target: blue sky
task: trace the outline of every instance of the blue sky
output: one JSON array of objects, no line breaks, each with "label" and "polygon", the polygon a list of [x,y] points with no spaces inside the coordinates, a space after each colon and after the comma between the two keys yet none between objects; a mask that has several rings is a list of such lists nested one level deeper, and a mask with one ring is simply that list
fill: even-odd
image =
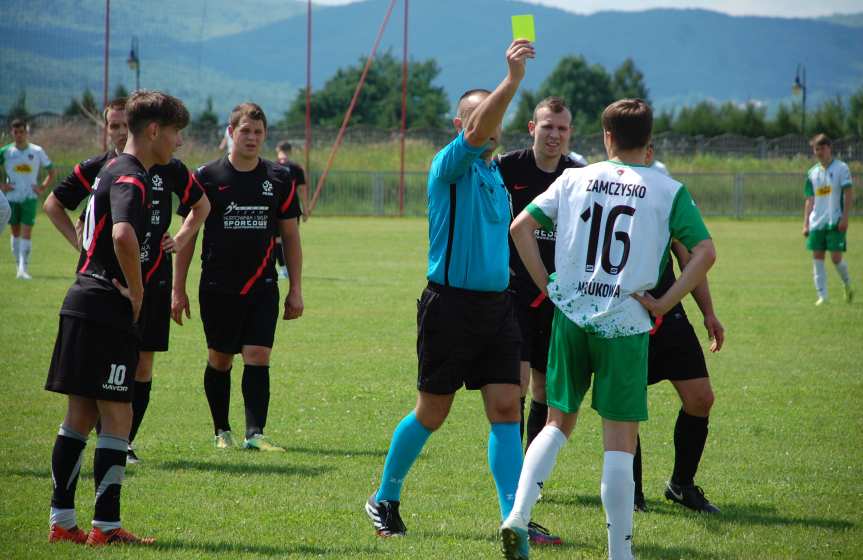
[{"label": "blue sky", "polygon": [[[521,1],[557,7],[577,13],[590,13],[603,10],[618,10],[635,11],[658,7],[675,8],[703,8],[735,15],[752,15],[786,17],[811,17],[835,14],[863,12],[863,0],[721,0],[616,0],[612,2],[605,0],[521,0]],[[360,0],[313,0],[316,4],[341,5],[351,3]]]}]

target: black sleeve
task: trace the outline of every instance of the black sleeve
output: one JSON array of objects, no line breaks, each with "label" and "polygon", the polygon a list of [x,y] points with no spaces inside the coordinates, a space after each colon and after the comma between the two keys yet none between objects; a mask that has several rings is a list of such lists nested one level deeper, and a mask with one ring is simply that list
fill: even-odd
[{"label": "black sleeve", "polygon": [[298,192],[298,187],[300,183],[288,173],[282,172],[279,177],[281,188],[280,190],[278,216],[279,220],[292,219],[296,218],[302,215],[300,207]]},{"label": "black sleeve", "polygon": [[[181,161],[175,161],[173,170],[172,187],[173,191],[178,197],[180,201],[180,205],[190,209],[193,206],[201,199],[204,194],[203,188],[195,177]],[[186,214],[189,214],[187,209]]]},{"label": "black sleeve", "polygon": [[296,164],[288,166],[292,176],[292,179],[296,184],[298,186],[307,184],[306,181],[305,173],[302,167]]},{"label": "black sleeve", "polygon": [[110,200],[112,220],[114,224],[126,222],[136,225],[143,224],[146,201],[146,194],[145,179],[134,175],[125,175],[116,178],[111,185],[110,194]]},{"label": "black sleeve", "polygon": [[[199,188],[202,196],[206,191],[204,185],[206,184],[203,175],[203,166],[189,175],[193,184],[192,188]],[[183,196],[178,194],[180,197],[180,203],[178,206],[176,214],[184,218],[188,215],[191,209],[191,205],[195,203],[183,202]]]},{"label": "black sleeve", "polygon": [[76,164],[72,173],[63,180],[53,191],[54,195],[67,210],[75,210],[87,196],[89,196],[92,190],[92,185],[102,166],[102,162],[96,158]]}]

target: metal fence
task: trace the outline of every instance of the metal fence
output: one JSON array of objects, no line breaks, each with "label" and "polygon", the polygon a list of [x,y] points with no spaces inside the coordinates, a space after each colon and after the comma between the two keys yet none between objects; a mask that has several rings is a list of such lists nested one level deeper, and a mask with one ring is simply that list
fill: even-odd
[{"label": "metal fence", "polygon": [[[737,218],[803,216],[803,174],[778,173],[682,173],[674,175],[676,179],[686,184],[703,214],[707,216],[721,216]],[[398,196],[399,176],[398,172],[357,172],[335,171],[330,173],[315,211],[316,215],[398,216],[399,212]],[[427,207],[427,175],[423,173],[406,173],[404,216],[425,216]],[[851,214],[863,217],[863,209],[860,204]],[[312,185],[317,181],[318,173],[311,173]]]}]

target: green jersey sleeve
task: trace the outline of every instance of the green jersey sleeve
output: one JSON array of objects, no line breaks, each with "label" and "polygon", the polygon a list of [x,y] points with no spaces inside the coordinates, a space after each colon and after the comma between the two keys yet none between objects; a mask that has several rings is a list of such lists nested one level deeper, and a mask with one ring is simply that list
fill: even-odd
[{"label": "green jersey sleeve", "polygon": [[804,188],[804,195],[807,197],[813,197],[814,195],[814,189],[810,178],[807,175],[807,177]]},{"label": "green jersey sleeve", "polygon": [[689,250],[702,241],[710,239],[710,235],[699,211],[686,187],[681,185],[674,199],[669,220],[669,226],[671,237],[679,240]]},{"label": "green jersey sleeve", "polygon": [[543,230],[550,232],[554,231],[554,224],[551,218],[548,217],[539,206],[532,202],[528,204],[525,210],[528,213],[540,224]]}]

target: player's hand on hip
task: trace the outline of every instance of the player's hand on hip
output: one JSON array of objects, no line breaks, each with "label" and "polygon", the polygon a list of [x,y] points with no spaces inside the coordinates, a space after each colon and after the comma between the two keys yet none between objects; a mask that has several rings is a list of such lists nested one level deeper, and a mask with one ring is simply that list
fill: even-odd
[{"label": "player's hand on hip", "polygon": [[179,249],[176,242],[174,238],[170,236],[166,231],[161,238],[160,245],[162,250],[167,253],[171,253],[175,252]]},{"label": "player's hand on hip", "polygon": [[711,341],[710,350],[712,352],[716,352],[720,351],[724,343],[724,328],[716,316],[712,314],[704,317],[704,325]]},{"label": "player's hand on hip", "polygon": [[511,78],[517,81],[521,81],[524,77],[526,72],[526,63],[528,58],[535,58],[535,50],[532,44],[528,41],[524,39],[517,39],[511,44],[506,53],[507,62],[509,70],[509,74]]},{"label": "player's hand on hip", "polygon": [[142,305],[143,295],[138,295],[134,294],[126,287],[115,278],[112,281],[114,285],[123,296],[130,300],[132,306],[133,316],[133,323],[137,323],[140,316]]},{"label": "player's hand on hip", "polygon": [[631,294],[633,298],[637,300],[652,316],[657,317],[665,315],[671,306],[666,306],[659,300],[655,298],[647,292],[645,292],[641,295],[635,293]]},{"label": "player's hand on hip", "polygon": [[185,312],[186,318],[190,318],[190,306],[188,297],[185,291],[176,289],[172,290],[171,311],[171,318],[179,325],[183,326],[183,313]]},{"label": "player's hand on hip", "polygon": [[848,219],[847,217],[843,217],[839,222],[837,225],[837,230],[840,232],[846,232],[848,228]]},{"label": "player's hand on hip", "polygon": [[289,320],[296,319],[302,316],[304,309],[304,304],[302,296],[299,292],[290,291],[285,300],[285,308],[283,318],[285,320]]},{"label": "player's hand on hip", "polygon": [[11,183],[0,183],[0,191],[4,192],[9,192],[13,190],[13,187]]}]

